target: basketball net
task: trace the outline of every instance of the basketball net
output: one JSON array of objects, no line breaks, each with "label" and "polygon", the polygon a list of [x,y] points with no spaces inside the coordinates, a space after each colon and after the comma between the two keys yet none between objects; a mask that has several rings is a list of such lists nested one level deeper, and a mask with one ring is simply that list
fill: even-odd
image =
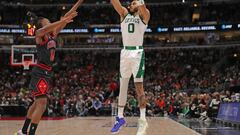
[{"label": "basketball net", "polygon": [[24,70],[29,70],[29,68],[32,63],[32,61],[26,60],[22,62],[24,63],[23,64]]}]

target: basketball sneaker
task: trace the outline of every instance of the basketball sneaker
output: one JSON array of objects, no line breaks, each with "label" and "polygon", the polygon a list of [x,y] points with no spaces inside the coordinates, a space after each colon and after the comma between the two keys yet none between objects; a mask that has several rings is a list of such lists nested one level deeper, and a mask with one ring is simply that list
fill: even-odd
[{"label": "basketball sneaker", "polygon": [[137,135],[146,135],[146,131],[148,127],[148,124],[146,120],[139,119],[138,122],[138,126]]},{"label": "basketball sneaker", "polygon": [[23,130],[19,130],[16,134],[15,132],[15,135],[26,135],[28,134],[23,134],[22,131]]},{"label": "basketball sneaker", "polygon": [[114,126],[111,131],[112,134],[116,134],[120,131],[121,127],[127,122],[123,119],[125,118],[119,118],[117,115],[116,120],[116,121],[114,125]]}]

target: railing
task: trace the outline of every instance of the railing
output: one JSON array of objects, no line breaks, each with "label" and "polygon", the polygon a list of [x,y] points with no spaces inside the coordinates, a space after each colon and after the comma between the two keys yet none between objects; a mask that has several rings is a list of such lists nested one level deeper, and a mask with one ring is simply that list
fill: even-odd
[{"label": "railing", "polygon": [[[227,48],[236,47],[240,47],[240,43],[238,42],[236,43],[228,44],[210,45],[197,45],[181,46],[177,46],[177,44],[176,43],[174,47],[173,43],[172,46],[166,46],[148,45],[144,46],[144,49],[147,50],[160,50],[177,49],[195,49],[218,48]],[[81,45],[69,47],[57,48],[58,51],[76,51],[93,50],[103,50],[118,51],[122,49],[122,46],[118,45],[92,45],[88,44],[90,45]],[[8,45],[9,47],[0,48],[0,51],[10,51],[11,49],[11,45]],[[69,45],[64,45],[67,46]]]}]

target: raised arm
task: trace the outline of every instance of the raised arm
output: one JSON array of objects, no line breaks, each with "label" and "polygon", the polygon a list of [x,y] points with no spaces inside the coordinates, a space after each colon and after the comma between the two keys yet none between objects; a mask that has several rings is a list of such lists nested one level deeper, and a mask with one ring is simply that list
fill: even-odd
[{"label": "raised arm", "polygon": [[114,8],[118,13],[121,17],[121,18],[125,17],[128,13],[128,10],[124,7],[122,6],[119,0],[111,0],[111,2]]},{"label": "raised arm", "polygon": [[73,12],[73,13],[66,17],[65,17],[59,21],[52,23],[51,23],[48,25],[44,26],[44,27],[37,30],[36,33],[36,38],[40,38],[49,33],[53,33],[56,29],[58,27],[62,25],[65,25],[71,22],[73,22],[73,18],[77,16],[77,12]]},{"label": "raised arm", "polygon": [[[68,16],[72,14],[70,13],[76,12],[76,11],[81,4],[82,4],[84,0],[78,0],[74,5],[64,16],[65,17],[61,17],[62,20],[63,18]],[[68,24],[66,23],[61,25],[57,27],[56,28],[54,34],[57,35],[58,35],[61,30]]]},{"label": "raised arm", "polygon": [[71,9],[71,10],[68,11],[64,16],[64,17],[68,16],[72,13],[76,11],[81,4],[82,4],[84,0],[78,0]]},{"label": "raised arm", "polygon": [[146,7],[144,0],[140,0],[138,1],[139,5],[139,9],[140,15],[142,18],[145,24],[149,24],[148,23],[150,19],[150,12]]},{"label": "raised arm", "polygon": [[[57,36],[60,32],[67,24],[68,23],[62,23],[62,24],[57,26],[54,31],[54,33],[53,31],[54,35],[56,35]],[[63,18],[62,16],[60,20],[64,19],[64,16]]]}]

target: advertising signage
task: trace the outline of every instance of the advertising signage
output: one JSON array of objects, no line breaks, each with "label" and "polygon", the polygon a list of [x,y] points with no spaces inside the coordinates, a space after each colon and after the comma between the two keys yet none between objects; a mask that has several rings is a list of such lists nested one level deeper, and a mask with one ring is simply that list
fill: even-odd
[{"label": "advertising signage", "polygon": [[[171,27],[163,26],[151,27],[151,26],[147,28],[146,33],[168,33],[187,32],[194,32],[221,31],[227,31],[231,30],[236,31],[240,30],[240,24],[221,24],[219,25],[200,25],[182,26],[169,26]],[[119,33],[121,32],[121,28],[119,27],[94,27],[92,28],[68,28],[64,29],[59,33],[66,34],[92,34],[97,33],[102,34],[113,33]],[[6,28],[2,27],[4,28],[0,28],[0,34],[27,34],[28,30],[21,28]]]},{"label": "advertising signage", "polygon": [[232,103],[221,103],[217,118],[222,120],[236,122],[240,122],[240,102],[234,102]]}]

